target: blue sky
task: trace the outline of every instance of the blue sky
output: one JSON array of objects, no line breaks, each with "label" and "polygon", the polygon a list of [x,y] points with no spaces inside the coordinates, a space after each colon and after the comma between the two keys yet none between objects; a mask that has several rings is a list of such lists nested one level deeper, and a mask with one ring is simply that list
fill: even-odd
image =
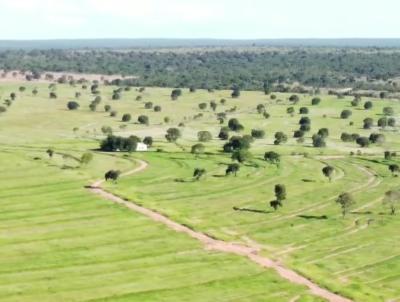
[{"label": "blue sky", "polygon": [[400,0],[394,0],[233,0],[30,0],[0,0],[0,39],[38,39],[71,38],[220,38],[239,39],[274,38],[344,38],[349,37],[400,38]]}]

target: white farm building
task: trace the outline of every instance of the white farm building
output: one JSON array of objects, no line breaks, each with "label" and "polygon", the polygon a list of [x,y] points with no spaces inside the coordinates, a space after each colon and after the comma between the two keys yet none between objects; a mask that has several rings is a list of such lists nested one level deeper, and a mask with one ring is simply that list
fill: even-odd
[{"label": "white farm building", "polygon": [[137,144],[136,150],[137,152],[142,151],[146,151],[148,150],[148,146],[145,144],[140,142],[138,143]]}]

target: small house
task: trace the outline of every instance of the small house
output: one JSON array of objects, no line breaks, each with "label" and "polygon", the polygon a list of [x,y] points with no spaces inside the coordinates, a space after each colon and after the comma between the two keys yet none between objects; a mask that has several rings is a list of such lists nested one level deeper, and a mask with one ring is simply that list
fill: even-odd
[{"label": "small house", "polygon": [[138,143],[137,144],[136,151],[138,152],[142,151],[146,151],[148,150],[148,146],[145,144],[140,142]]}]

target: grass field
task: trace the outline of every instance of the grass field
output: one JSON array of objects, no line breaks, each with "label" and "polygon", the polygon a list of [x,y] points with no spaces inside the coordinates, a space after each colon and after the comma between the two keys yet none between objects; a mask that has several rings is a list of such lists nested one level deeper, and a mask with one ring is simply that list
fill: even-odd
[{"label": "grass field", "polygon": [[[0,200],[1,204],[0,219],[0,301],[94,301],[98,300],[129,301],[291,301],[320,301],[304,288],[289,283],[270,270],[266,270],[242,258],[204,250],[196,241],[90,194],[84,187],[110,169],[130,170],[135,166],[135,158],[147,161],[150,165],[145,171],[105,185],[107,189],[167,215],[174,220],[221,239],[261,247],[263,255],[281,262],[326,288],[357,301],[400,301],[400,223],[397,216],[391,216],[381,201],[386,191],[400,188],[399,179],[391,175],[387,165],[400,162],[399,157],[390,161],[382,159],[384,150],[400,151],[399,127],[367,130],[362,129],[362,122],[365,117],[380,118],[384,107],[393,106],[399,126],[400,102],[374,99],[372,110],[350,107],[351,98],[339,99],[332,96],[321,96],[322,103],[311,107],[311,96],[301,95],[293,117],[286,113],[289,95],[278,94],[279,103],[258,92],[242,92],[240,99],[231,99],[229,91],[184,93],[176,102],[170,100],[171,89],[149,88],[143,93],[134,90],[123,92],[121,100],[111,101],[112,87],[101,87],[102,102],[95,113],[87,108],[93,97],[88,91],[64,85],[57,85],[58,100],[49,99],[47,85],[38,84],[38,96],[30,95],[34,85],[25,83],[26,89],[0,117],[0,162],[2,169]],[[236,112],[228,114],[228,118],[237,117],[245,127],[244,134],[255,128],[266,130],[266,138],[254,142],[250,150],[255,158],[250,162],[242,165],[237,177],[224,177],[227,164],[232,162],[229,155],[221,152],[224,142],[216,138],[221,126],[212,111],[204,109],[202,118],[192,119],[199,112],[198,103],[227,99],[226,105],[218,105],[216,113],[237,106]],[[155,140],[153,151],[145,153],[109,154],[96,151],[103,136],[101,126],[112,126],[115,135],[152,136]],[[385,133],[386,142],[361,149],[353,142],[345,143],[340,140],[341,132],[358,133],[366,137],[373,132]],[[299,107],[309,106],[312,130],[308,132],[304,143],[297,143],[291,134],[298,129]],[[209,130],[215,138],[205,144],[207,153],[196,157],[190,153],[191,146],[197,142],[197,132],[201,130]],[[352,192],[356,202],[352,212],[343,219],[335,199],[341,192]],[[269,206],[276,183],[286,184],[288,195],[283,207],[275,212]],[[310,136],[324,126],[330,130],[326,148],[312,148]],[[181,123],[183,136],[177,144],[167,143],[164,137],[166,130]],[[262,160],[265,151],[276,151],[283,156],[278,167]],[[68,111],[65,104],[73,99],[76,91],[81,91],[80,110]],[[272,145],[276,131],[282,131],[289,135],[288,143],[278,146]],[[0,84],[1,101],[22,84]],[[331,183],[320,171],[326,164],[335,166],[335,175]],[[201,181],[192,181],[193,168],[206,168],[207,176]],[[90,164],[82,166],[78,159],[89,149],[96,155]],[[257,104],[265,104],[270,117],[266,119],[256,111]],[[150,116],[150,126],[135,123],[141,113]],[[149,101],[162,107],[162,112],[145,109],[143,104]],[[111,118],[102,108],[109,103],[119,114]],[[342,109],[351,109],[353,114],[347,121],[339,118]],[[132,113],[133,121],[126,123],[120,122],[123,113]],[[45,152],[50,146],[57,152],[51,160]],[[143,101],[135,101],[136,95],[142,95]],[[163,120],[166,116],[172,119],[167,125]]]}]

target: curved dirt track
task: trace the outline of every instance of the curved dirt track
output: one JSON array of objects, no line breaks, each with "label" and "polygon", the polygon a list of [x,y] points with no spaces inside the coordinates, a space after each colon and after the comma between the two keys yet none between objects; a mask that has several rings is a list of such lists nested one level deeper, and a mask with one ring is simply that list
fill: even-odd
[{"label": "curved dirt track", "polygon": [[[88,187],[91,192],[113,202],[124,206],[134,211],[142,214],[153,220],[161,223],[178,232],[184,233],[195,239],[199,240],[204,245],[206,249],[211,250],[234,254],[245,257],[263,267],[273,269],[283,278],[293,283],[305,286],[315,295],[325,299],[331,302],[350,302],[352,301],[320,287],[315,283],[292,270],[285,267],[277,262],[262,256],[259,253],[259,249],[235,243],[227,242],[215,239],[203,233],[194,230],[184,225],[180,224],[161,214],[155,211],[138,205],[131,201],[127,200],[107,191],[100,187],[104,180],[98,180]],[[125,176],[134,174],[144,170],[148,165],[145,161],[137,160],[139,166],[134,169],[120,175]]]}]

